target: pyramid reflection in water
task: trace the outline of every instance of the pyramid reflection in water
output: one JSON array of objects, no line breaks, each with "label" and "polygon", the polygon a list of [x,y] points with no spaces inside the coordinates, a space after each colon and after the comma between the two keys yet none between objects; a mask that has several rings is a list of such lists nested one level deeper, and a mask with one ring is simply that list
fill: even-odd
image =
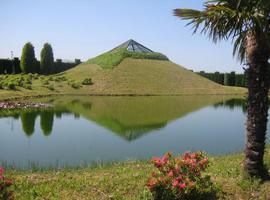
[{"label": "pyramid reflection in water", "polygon": [[157,97],[80,97],[75,99],[72,97],[50,99],[46,102],[51,102],[55,105],[54,108],[44,109],[16,110],[0,110],[0,118],[10,117],[21,120],[22,128],[25,134],[30,138],[35,132],[35,121],[40,117],[40,128],[45,136],[49,136],[53,130],[54,120],[55,117],[60,119],[64,116],[70,115],[76,118],[82,117],[90,121],[94,122],[100,126],[105,128],[127,141],[132,141],[141,137],[146,134],[158,129],[162,129],[170,122],[202,108],[206,106],[212,105],[216,108],[222,106],[228,107],[232,109],[235,107],[244,107],[244,100],[235,99],[231,100],[227,99],[223,99],[224,97],[213,96],[194,98],[194,96],[180,97],[179,96],[161,97],[155,96]]}]

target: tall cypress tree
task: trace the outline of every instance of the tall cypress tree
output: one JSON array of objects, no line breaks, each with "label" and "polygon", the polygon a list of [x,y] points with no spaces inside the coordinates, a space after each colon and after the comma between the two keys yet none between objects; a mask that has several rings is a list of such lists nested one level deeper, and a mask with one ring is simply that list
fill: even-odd
[{"label": "tall cypress tree", "polygon": [[35,57],[34,46],[29,42],[25,44],[22,50],[21,61],[20,60],[20,65],[22,72],[27,73],[34,73],[35,71],[36,59]]},{"label": "tall cypress tree", "polygon": [[225,73],[224,76],[224,84],[225,86],[229,86],[230,84],[230,74],[229,73]]},{"label": "tall cypress tree", "polygon": [[40,57],[40,65],[41,73],[46,74],[48,74],[53,73],[53,69],[54,61],[53,51],[51,45],[49,43],[45,43],[41,52]]},{"label": "tall cypress tree", "polygon": [[37,112],[29,112],[25,111],[27,112],[22,112],[21,115],[21,120],[23,131],[24,131],[26,135],[30,137],[32,135],[33,135],[35,127],[35,121],[37,116]]},{"label": "tall cypress tree", "polygon": [[51,133],[53,129],[54,117],[54,112],[50,110],[49,110],[42,111],[40,115],[40,125],[44,135],[47,136],[49,136]]}]

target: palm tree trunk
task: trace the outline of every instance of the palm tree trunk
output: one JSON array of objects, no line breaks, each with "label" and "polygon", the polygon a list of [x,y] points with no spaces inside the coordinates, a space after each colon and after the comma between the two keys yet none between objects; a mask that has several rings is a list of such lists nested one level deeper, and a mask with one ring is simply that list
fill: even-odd
[{"label": "palm tree trunk", "polygon": [[245,149],[245,159],[244,166],[247,173],[252,176],[263,176],[264,170],[264,165],[263,160],[265,144],[267,125],[268,109],[269,105],[268,99],[269,83],[269,68],[268,63],[269,53],[269,48],[267,44],[263,39],[258,36],[247,37],[247,48],[246,52],[247,54],[248,68],[246,72],[248,81],[248,96],[247,121],[246,125],[247,137]]}]

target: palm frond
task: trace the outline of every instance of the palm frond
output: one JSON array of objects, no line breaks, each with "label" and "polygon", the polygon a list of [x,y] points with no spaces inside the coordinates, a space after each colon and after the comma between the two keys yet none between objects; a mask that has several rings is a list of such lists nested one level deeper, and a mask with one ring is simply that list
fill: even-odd
[{"label": "palm frond", "polygon": [[209,0],[204,3],[204,8],[202,11],[190,9],[174,9],[174,15],[184,20],[190,21],[186,24],[192,26],[194,33],[198,32],[200,29],[200,32],[207,35],[215,42],[222,40],[232,38],[234,43],[234,47],[233,54],[238,56],[241,62],[245,57],[246,42],[246,38],[251,31],[258,33],[262,36],[269,39],[270,44],[270,0]]}]

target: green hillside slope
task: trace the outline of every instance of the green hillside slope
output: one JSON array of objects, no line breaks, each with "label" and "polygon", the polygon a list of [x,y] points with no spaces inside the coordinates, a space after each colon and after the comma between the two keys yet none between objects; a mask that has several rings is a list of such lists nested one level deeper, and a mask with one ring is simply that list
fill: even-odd
[{"label": "green hillside slope", "polygon": [[125,58],[118,66],[112,69],[103,69],[100,65],[86,63],[82,64],[75,68],[68,71],[63,74],[70,79],[78,80],[82,80],[86,78],[90,78],[93,80],[94,84],[84,89],[90,94],[136,94],[140,95],[149,94],[163,95],[182,94],[238,94],[245,93],[246,90],[242,88],[230,87],[226,87],[215,83],[169,61],[144,59]]},{"label": "green hillside slope", "polygon": [[86,63],[91,64],[96,64],[100,66],[105,69],[112,69],[117,66],[126,58],[141,59],[160,60],[168,60],[168,58],[164,55],[160,53],[153,52],[145,53],[135,52],[131,52],[125,49],[115,49],[117,50],[110,51],[103,54],[94,58],[88,60]]}]

